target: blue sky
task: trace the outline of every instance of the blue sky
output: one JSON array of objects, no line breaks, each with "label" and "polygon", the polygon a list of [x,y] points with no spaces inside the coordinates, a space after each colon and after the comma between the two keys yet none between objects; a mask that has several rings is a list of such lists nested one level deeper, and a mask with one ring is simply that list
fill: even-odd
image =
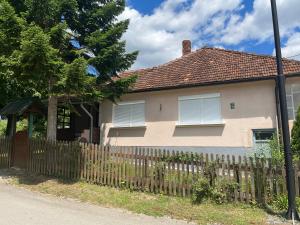
[{"label": "blue sky", "polygon": [[[274,51],[272,20],[269,0],[163,0],[127,0],[127,6],[125,12],[120,16],[120,20],[129,18],[131,22],[128,31],[123,37],[127,42],[127,51],[139,50],[140,53],[137,61],[133,68],[142,68],[154,66],[167,62],[181,56],[181,41],[188,38],[192,41],[194,50],[205,46],[209,46],[263,54],[272,55]],[[278,11],[279,15],[282,40],[282,49],[284,57],[288,57],[300,54],[300,16],[299,12],[300,4],[299,0],[277,0]],[[300,56],[291,58],[300,60]]]},{"label": "blue sky", "polygon": [[137,0],[128,0],[127,4],[132,7],[136,9],[140,12],[144,14],[151,14],[155,8],[159,7],[163,1],[164,0],[143,0],[145,1]]}]

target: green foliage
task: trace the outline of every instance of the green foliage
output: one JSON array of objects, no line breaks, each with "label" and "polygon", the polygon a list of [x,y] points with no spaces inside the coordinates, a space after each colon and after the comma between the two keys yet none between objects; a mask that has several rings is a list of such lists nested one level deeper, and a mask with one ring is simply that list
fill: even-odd
[{"label": "green foliage", "polygon": [[[288,196],[283,194],[278,196],[272,201],[271,205],[275,208],[273,209],[280,211],[287,210],[288,208]],[[298,197],[296,197],[296,205],[299,210],[300,208],[300,198]]]},{"label": "green foliage", "polygon": [[271,159],[272,164],[275,165],[283,165],[284,161],[284,154],[283,145],[281,144],[280,137],[278,137],[275,133],[270,141],[267,143],[269,144],[263,145],[257,150],[253,153],[252,153],[247,156],[254,158],[267,159]]},{"label": "green foliage", "polygon": [[17,124],[17,129],[16,127],[17,132],[20,131],[24,131],[28,129],[28,120],[26,119],[22,119],[18,121]]},{"label": "green foliage", "polygon": [[203,155],[195,154],[183,153],[179,153],[181,154],[177,154],[173,156],[165,157],[161,160],[168,162],[188,162],[190,163],[202,160],[204,159]]},{"label": "green foliage", "polygon": [[5,136],[5,133],[7,125],[7,120],[0,120],[0,136]]},{"label": "green foliage", "polygon": [[223,204],[231,201],[232,197],[233,196],[235,191],[238,187],[237,183],[229,180],[223,179],[218,180],[213,184],[211,184],[209,180],[205,177],[200,177],[193,183],[192,190],[192,202],[196,204],[199,204],[205,202],[203,201],[211,200],[217,204]]},{"label": "green foliage", "polygon": [[276,135],[275,134],[271,140],[270,139],[269,146],[271,156],[272,164],[275,165],[283,165],[284,163],[284,153],[283,146],[280,142],[280,137],[279,137]]},{"label": "green foliage", "polygon": [[[128,27],[128,21],[118,21],[117,17],[125,10],[125,0],[109,0],[105,1],[91,0],[51,0],[47,1],[41,0],[0,0],[0,106],[4,105],[9,100],[27,96],[38,96],[46,98],[53,94],[64,97],[67,101],[74,96],[85,102],[91,102],[107,98],[113,101],[129,89],[136,80],[136,76],[121,79],[112,77],[131,67],[137,56],[137,52],[126,53],[125,42],[119,40]],[[87,64],[95,67],[100,75],[97,79],[87,75]],[[69,43],[72,38],[78,41],[82,49],[77,49]]]},{"label": "green foliage", "polygon": [[287,195],[279,195],[281,196],[277,196],[277,197],[273,202],[273,204],[272,202],[274,208],[278,210],[286,210],[288,207],[288,199]]},{"label": "green foliage", "polygon": [[26,95],[26,89],[22,88],[20,84],[15,77],[13,72],[10,67],[10,56],[13,52],[19,46],[21,37],[21,33],[25,25],[25,21],[20,17],[16,14],[14,8],[5,0],[0,0],[0,109],[11,100]]},{"label": "green foliage", "polygon": [[23,19],[17,16],[13,7],[12,8],[6,0],[0,0],[0,50],[1,56],[6,55],[4,56],[9,56],[12,52],[15,49],[19,46],[20,36],[23,29],[24,23]]},{"label": "green foliage", "polygon": [[201,177],[193,184],[192,189],[192,202],[197,204],[202,203],[206,200],[210,198],[212,196],[213,188],[212,189],[207,178],[203,177]]},{"label": "green foliage", "polygon": [[296,119],[293,126],[292,131],[292,140],[291,144],[292,150],[294,155],[300,157],[300,106],[297,112]]},{"label": "green foliage", "polygon": [[42,116],[37,116],[39,117],[35,117],[33,129],[33,138],[46,138],[47,124],[47,123],[46,119]]},{"label": "green foliage", "polygon": [[220,196],[217,200],[215,196],[213,200],[217,203],[221,204],[222,203],[230,202],[230,201],[234,195],[234,193],[239,187],[238,183],[224,178],[225,179],[220,179],[216,181],[216,188],[218,195],[214,195],[216,196]]},{"label": "green foliage", "polygon": [[58,55],[58,50],[54,48],[50,45],[50,36],[44,32],[41,28],[35,25],[31,25],[28,29],[22,32],[22,38],[20,47],[20,51],[15,51],[13,55],[15,60],[15,68],[20,71],[19,77],[26,87],[31,89],[31,93],[41,96],[47,96],[48,93],[53,91],[49,88],[49,82],[53,84],[50,86],[54,87],[56,80],[60,79],[61,75],[61,71],[63,66],[61,59]]}]

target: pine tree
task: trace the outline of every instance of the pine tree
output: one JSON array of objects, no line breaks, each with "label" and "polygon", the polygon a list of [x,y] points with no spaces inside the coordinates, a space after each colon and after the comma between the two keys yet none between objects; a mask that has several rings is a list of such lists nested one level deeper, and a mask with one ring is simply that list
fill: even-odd
[{"label": "pine tree", "polygon": [[300,155],[300,107],[299,107],[297,112],[296,119],[293,126],[292,131],[292,139],[291,143],[292,151],[294,155],[299,157]]},{"label": "pine tree", "polygon": [[[137,52],[125,53],[125,42],[119,40],[128,27],[129,21],[118,21],[117,17],[125,10],[125,0],[46,0],[0,0],[0,11],[3,6],[9,7],[11,16],[21,23],[20,29],[16,29],[18,36],[15,42],[7,43],[12,52],[6,53],[4,49],[0,49],[0,57],[8,59],[1,64],[7,65],[3,71],[5,75],[10,74],[17,79],[27,93],[48,99],[48,122],[47,137],[51,140],[56,139],[57,98],[62,96],[66,99],[74,96],[81,101],[88,102],[98,101],[104,98],[114,100],[122,95],[134,83],[135,77],[131,77],[124,79],[113,79],[117,74],[129,68],[137,58]],[[87,70],[87,65],[93,66],[98,72],[99,76],[95,79]],[[7,17],[0,21],[0,32],[2,27],[11,20]],[[6,36],[10,35],[8,30],[2,31]],[[76,42],[79,48],[71,42]]]},{"label": "pine tree", "polygon": [[14,8],[5,0],[0,0],[0,54],[0,109],[9,101],[16,98],[26,95],[26,90],[23,89],[17,81],[16,77],[13,76],[13,71],[11,71],[9,66],[10,62],[9,57],[12,53],[19,45],[21,37],[21,33],[23,29],[24,25],[24,21],[19,17],[15,13]]}]

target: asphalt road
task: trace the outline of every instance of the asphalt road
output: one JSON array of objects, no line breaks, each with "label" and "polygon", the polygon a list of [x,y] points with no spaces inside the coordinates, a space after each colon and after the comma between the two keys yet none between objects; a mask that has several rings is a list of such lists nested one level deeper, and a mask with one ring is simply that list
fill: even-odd
[{"label": "asphalt road", "polygon": [[0,183],[0,225],[113,225],[117,224],[126,225],[182,225],[186,225],[189,223],[182,221],[178,221],[167,218],[158,218],[142,215],[133,214],[122,210],[102,207],[67,199],[63,199],[32,192],[19,188]]}]

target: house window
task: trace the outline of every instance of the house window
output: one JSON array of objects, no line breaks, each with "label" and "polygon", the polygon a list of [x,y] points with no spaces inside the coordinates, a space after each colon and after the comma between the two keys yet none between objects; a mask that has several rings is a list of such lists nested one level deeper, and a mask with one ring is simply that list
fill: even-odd
[{"label": "house window", "polygon": [[144,126],[145,124],[145,101],[136,101],[134,102],[121,102],[113,106],[113,123],[114,127],[133,127]]},{"label": "house window", "polygon": [[275,133],[275,129],[259,129],[257,130],[253,130],[253,134],[254,146],[255,150],[262,151],[268,150],[270,141],[273,137]]},{"label": "house window", "polygon": [[298,109],[300,105],[300,85],[293,84],[291,85],[286,85],[286,92],[287,94],[286,99],[287,97],[288,115],[290,120],[295,120],[295,119],[297,112]]},{"label": "house window", "polygon": [[71,114],[70,109],[64,107],[60,107],[58,108],[57,117],[57,128],[60,129],[68,129],[70,128]]},{"label": "house window", "polygon": [[218,92],[213,94],[209,94],[189,96],[185,96],[179,97],[179,124],[187,125],[200,124],[217,124],[222,123],[221,111],[220,96]]}]

